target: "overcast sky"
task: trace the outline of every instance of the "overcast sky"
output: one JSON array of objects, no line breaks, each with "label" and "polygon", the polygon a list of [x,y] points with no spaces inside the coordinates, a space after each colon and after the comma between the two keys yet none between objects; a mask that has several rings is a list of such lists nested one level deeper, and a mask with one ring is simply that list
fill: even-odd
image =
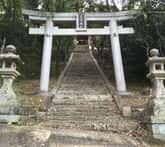
[{"label": "overcast sky", "polygon": [[[129,1],[130,0],[123,0],[125,1],[121,0],[113,0],[116,6],[119,10],[122,10],[123,6],[127,5]],[[105,4],[106,0],[96,0],[99,2],[104,2]],[[112,2],[112,0],[109,0],[110,5]]]}]

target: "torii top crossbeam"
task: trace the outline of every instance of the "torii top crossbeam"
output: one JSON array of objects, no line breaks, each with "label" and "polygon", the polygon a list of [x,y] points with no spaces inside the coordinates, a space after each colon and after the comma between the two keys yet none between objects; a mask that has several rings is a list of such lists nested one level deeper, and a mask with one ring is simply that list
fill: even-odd
[{"label": "torii top crossbeam", "polygon": [[[75,29],[71,28],[60,28],[54,25],[52,29],[50,25],[49,28],[51,28],[51,33],[52,35],[61,36],[65,35],[65,36],[84,35],[110,35],[111,33],[108,25],[103,28],[87,28],[87,26],[88,22],[93,21],[101,21],[108,22],[112,20],[119,21],[121,21],[131,19],[133,18],[136,13],[137,15],[137,11],[128,11],[109,13],[61,13],[47,12],[28,10],[23,10],[24,15],[28,15],[30,20],[41,21],[45,21],[49,20],[57,22],[60,21],[75,21],[76,23],[76,27]],[[45,26],[41,26],[40,28],[30,28],[29,31],[30,34],[34,34],[43,35],[45,31]],[[118,29],[118,33],[121,34],[130,34],[134,33],[134,32],[133,28],[124,28],[121,26],[119,26]]]},{"label": "torii top crossbeam", "polygon": [[[47,17],[51,17],[53,21],[75,21],[77,19],[78,13],[68,13],[52,12],[44,12],[40,11],[26,10],[24,8],[23,13],[23,14],[31,16],[29,18],[33,20],[46,20]],[[111,21],[109,20],[114,19],[118,21],[131,19],[139,12],[134,10],[133,10],[131,11],[114,12],[100,13],[85,13],[86,19],[88,21]]]},{"label": "torii top crossbeam", "polygon": [[[126,88],[125,78],[123,68],[122,58],[121,54],[120,45],[119,35],[122,34],[130,34],[134,33],[134,29],[129,27],[118,26],[117,22],[120,21],[131,19],[139,12],[135,11],[126,11],[110,13],[60,13],[36,11],[28,10],[23,10],[23,14],[28,15],[30,20],[37,21],[43,21],[46,23],[38,28],[30,28],[29,31],[30,34],[44,35],[44,45],[43,50],[42,67],[40,85],[40,91],[45,92],[49,91],[48,90],[49,80],[50,70],[51,56],[52,44],[53,36],[64,36],[85,35],[110,35],[111,37],[111,42],[113,58],[114,67],[117,91],[120,94],[126,93],[127,89]],[[68,21],[73,22],[73,20],[76,24],[76,28],[59,28],[58,26],[54,26],[54,22],[64,22]],[[90,21],[94,21],[98,22],[99,21],[107,22],[110,24],[107,26],[102,27],[104,28],[88,28],[88,24]]]}]

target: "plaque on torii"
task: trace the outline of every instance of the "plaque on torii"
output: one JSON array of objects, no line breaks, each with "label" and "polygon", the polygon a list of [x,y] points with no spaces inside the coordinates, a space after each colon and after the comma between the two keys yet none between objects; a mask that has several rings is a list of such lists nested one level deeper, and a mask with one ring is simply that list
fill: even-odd
[{"label": "plaque on torii", "polygon": [[[82,12],[78,13],[60,13],[44,12],[28,10],[23,10],[24,14],[29,16],[29,19],[35,21],[40,21],[45,22],[45,25],[38,28],[31,28],[29,29],[29,33],[33,35],[44,35],[43,55],[42,60],[40,87],[40,91],[44,92],[48,92],[49,84],[50,67],[53,36],[79,36],[86,35],[90,36],[95,35],[110,35],[111,37],[111,42],[113,58],[114,67],[116,83],[116,87],[118,94],[123,94],[127,92],[124,73],[121,53],[119,35],[129,34],[133,34],[134,33],[134,29],[130,27],[127,27],[119,26],[118,23],[120,21],[131,19],[139,12],[137,11],[125,11],[109,13],[110,12],[104,13],[86,13]],[[54,26],[54,22],[60,22],[67,22],[65,21],[71,22],[76,22],[76,28],[59,28],[58,26]],[[92,21],[101,22],[109,22],[109,25],[101,28],[87,28],[87,23],[90,22],[94,22]]]},{"label": "plaque on torii", "polygon": [[80,12],[80,14],[79,12],[77,16],[76,27],[76,31],[86,31],[87,27],[86,15],[85,12]]}]

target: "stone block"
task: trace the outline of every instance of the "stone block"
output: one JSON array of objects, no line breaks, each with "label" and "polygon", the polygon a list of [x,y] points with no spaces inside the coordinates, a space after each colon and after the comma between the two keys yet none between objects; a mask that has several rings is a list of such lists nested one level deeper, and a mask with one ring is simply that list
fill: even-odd
[{"label": "stone block", "polygon": [[0,115],[0,122],[3,123],[11,124],[16,123],[20,120],[20,115]]},{"label": "stone block", "polygon": [[126,117],[131,117],[132,114],[131,107],[127,106],[124,106],[123,109],[122,113],[123,111],[123,116]]},{"label": "stone block", "polygon": [[163,124],[151,124],[153,135],[154,138],[162,140],[165,140],[165,123]]}]

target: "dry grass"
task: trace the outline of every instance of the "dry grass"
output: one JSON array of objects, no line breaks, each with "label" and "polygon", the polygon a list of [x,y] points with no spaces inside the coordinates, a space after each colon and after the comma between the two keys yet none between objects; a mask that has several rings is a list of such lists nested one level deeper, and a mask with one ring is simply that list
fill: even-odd
[{"label": "dry grass", "polygon": [[[21,105],[29,106],[33,106],[38,107],[40,106],[43,100],[43,97],[40,95],[39,90],[39,82],[40,84],[39,80],[21,80],[17,82],[16,81],[14,88],[15,86],[15,91],[20,101]],[[53,88],[55,84],[55,80],[51,78],[49,86],[51,90]]]}]

